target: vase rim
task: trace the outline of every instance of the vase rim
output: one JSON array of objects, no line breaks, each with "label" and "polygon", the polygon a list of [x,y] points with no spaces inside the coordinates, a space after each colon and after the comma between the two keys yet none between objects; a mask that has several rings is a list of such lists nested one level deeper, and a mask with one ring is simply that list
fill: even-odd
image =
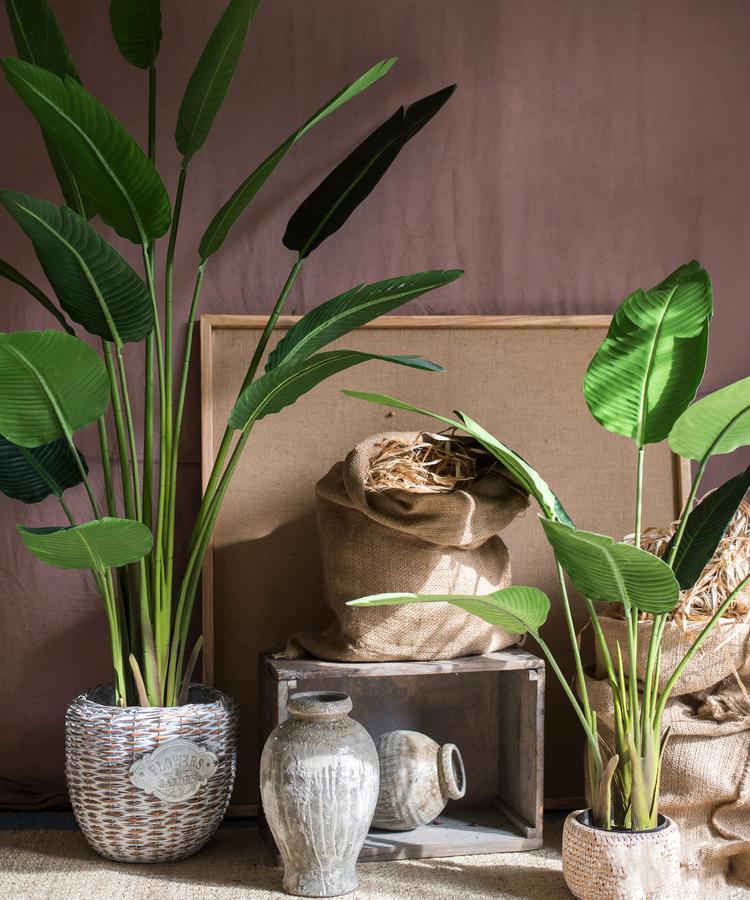
[{"label": "vase rim", "polygon": [[670,827],[673,821],[663,814],[659,813],[657,816],[657,826],[653,828],[636,830],[616,827],[609,829],[605,829],[590,823],[591,809],[587,808],[574,813],[575,819],[582,827],[612,835],[653,834],[664,831]]},{"label": "vase rim", "polygon": [[345,717],[352,709],[352,702],[350,697],[342,692],[321,690],[297,692],[289,696],[287,703],[287,710],[290,715],[296,718],[324,720],[328,720]]},{"label": "vase rim", "polygon": [[104,710],[110,711],[114,714],[123,714],[139,711],[144,714],[169,711],[182,710],[195,706],[203,708],[214,706],[225,706],[233,701],[220,690],[201,683],[191,682],[188,697],[188,702],[178,706],[146,706],[132,705],[124,707],[116,706],[111,702],[114,696],[114,688],[112,683],[100,684],[75,697],[74,703],[83,702]]},{"label": "vase rim", "polygon": [[440,748],[439,759],[440,778],[443,783],[448,798],[454,800],[461,799],[466,793],[466,778],[465,769],[461,753],[456,745],[452,743],[446,743]]}]

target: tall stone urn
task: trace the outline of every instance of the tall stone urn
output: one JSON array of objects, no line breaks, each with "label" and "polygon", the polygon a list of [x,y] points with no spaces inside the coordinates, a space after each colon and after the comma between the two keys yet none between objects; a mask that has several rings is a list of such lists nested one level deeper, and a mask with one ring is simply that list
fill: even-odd
[{"label": "tall stone urn", "polygon": [[179,860],[196,852],[212,837],[223,817],[231,795],[236,769],[238,725],[238,708],[236,702],[219,691],[192,684],[187,704],[175,707],[113,707],[113,688],[108,684],[76,697],[66,714],[66,778],[73,811],[84,836],[97,853],[114,861],[150,863]]},{"label": "tall stone urn", "polygon": [[260,776],[263,810],[284,864],[283,888],[290,894],[312,897],[331,897],[349,893],[357,888],[356,862],[370,826],[378,796],[379,780],[378,757],[374,742],[363,727],[348,716],[353,704],[347,694],[330,692],[308,692],[293,694],[287,703],[288,719],[280,724],[269,737],[262,752]]}]

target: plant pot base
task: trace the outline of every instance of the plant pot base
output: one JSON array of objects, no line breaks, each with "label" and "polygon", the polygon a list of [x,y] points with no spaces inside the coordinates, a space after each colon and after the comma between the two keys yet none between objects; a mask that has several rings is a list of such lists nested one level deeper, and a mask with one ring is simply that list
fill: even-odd
[{"label": "plant pot base", "polygon": [[678,900],[680,889],[680,842],[678,826],[671,820],[666,818],[664,827],[646,832],[607,831],[587,825],[581,820],[586,811],[579,810],[570,814],[566,819],[563,832],[563,874],[568,888],[578,900]]}]

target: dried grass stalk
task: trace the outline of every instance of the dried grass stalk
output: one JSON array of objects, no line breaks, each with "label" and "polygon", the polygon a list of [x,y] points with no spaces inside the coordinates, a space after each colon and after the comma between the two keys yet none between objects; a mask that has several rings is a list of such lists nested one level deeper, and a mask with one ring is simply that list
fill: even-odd
[{"label": "dried grass stalk", "polygon": [[489,471],[494,466],[494,460],[481,448],[468,439],[451,435],[424,432],[418,435],[416,440],[409,442],[399,439],[389,439],[379,442],[379,452],[373,457],[365,482],[365,490],[372,492],[399,489],[414,493],[447,493],[457,489]]},{"label": "dried grass stalk", "polygon": [[[692,589],[681,593],[680,601],[669,617],[675,620],[687,631],[689,623],[707,622],[732,590],[750,571],[750,504],[743,500],[711,560]],[[676,530],[678,522],[673,522],[668,527],[647,529],[643,532],[641,542],[642,548],[659,557],[663,555],[672,536]],[[739,593],[722,617],[723,621],[746,622],[750,620],[750,589]],[[634,534],[629,534],[623,540],[634,543]]]}]

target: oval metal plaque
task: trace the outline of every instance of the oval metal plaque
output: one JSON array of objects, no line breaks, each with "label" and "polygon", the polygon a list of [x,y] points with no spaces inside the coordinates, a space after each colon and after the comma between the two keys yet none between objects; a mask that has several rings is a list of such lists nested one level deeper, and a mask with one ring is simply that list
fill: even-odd
[{"label": "oval metal plaque", "polygon": [[146,754],[135,762],[130,769],[131,782],[146,793],[151,794],[168,803],[177,803],[193,797],[218,769],[218,759],[217,755],[186,739],[179,738],[168,741],[161,745],[152,753]]}]

